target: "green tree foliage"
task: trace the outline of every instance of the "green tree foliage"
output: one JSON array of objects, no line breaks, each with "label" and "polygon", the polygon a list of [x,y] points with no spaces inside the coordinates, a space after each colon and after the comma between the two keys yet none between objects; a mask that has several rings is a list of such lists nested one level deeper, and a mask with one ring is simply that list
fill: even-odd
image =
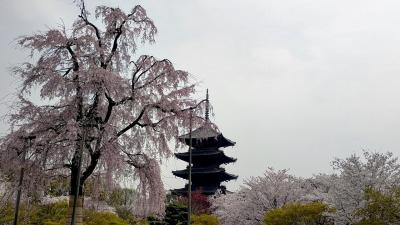
[{"label": "green tree foliage", "polygon": [[188,216],[187,208],[185,205],[181,204],[172,203],[168,205],[167,205],[166,209],[165,213],[166,212],[164,219],[165,224],[170,225],[174,225],[183,224],[187,223],[187,214]]},{"label": "green tree foliage", "polygon": [[192,218],[192,223],[190,224],[197,225],[218,225],[220,224],[219,220],[216,216],[208,214],[202,214],[200,215],[193,215]]},{"label": "green tree foliage", "polygon": [[355,215],[361,219],[356,225],[383,225],[400,224],[400,187],[390,189],[387,193],[383,193],[371,188],[367,188],[365,191],[365,197],[366,203],[365,207],[356,210]]},{"label": "green tree foliage", "polygon": [[84,224],[87,225],[111,225],[109,224],[116,225],[128,225],[130,224],[126,221],[120,218],[116,215],[112,213],[108,212],[107,212],[86,211],[85,210],[84,217]]},{"label": "green tree foliage", "polygon": [[14,213],[13,215],[14,210],[11,204],[6,204],[8,205],[4,206],[0,212],[0,224],[12,224],[13,218]]},{"label": "green tree foliage", "polygon": [[[53,225],[64,224],[66,223],[67,203],[65,202],[61,202],[48,205],[41,205],[41,206],[33,204],[34,205],[21,204],[19,214],[19,225],[26,225],[30,224],[37,225],[41,224],[48,225]],[[8,225],[13,223],[14,215],[14,207],[10,202],[6,207],[4,211],[0,215],[0,224]]]},{"label": "green tree foliage", "polygon": [[[67,202],[59,202],[51,204],[45,205],[35,204],[29,205],[25,204],[25,203],[21,205],[19,220],[19,225],[65,225],[66,223],[67,210],[68,206]],[[84,210],[84,225],[138,225],[136,224],[144,225],[149,224],[145,221],[141,221],[131,215],[130,215],[125,218],[120,217],[118,213],[117,215],[109,212],[99,212],[91,210]],[[12,204],[8,204],[5,208],[0,215],[0,225],[10,225],[13,223],[14,213],[14,209]]]},{"label": "green tree foliage", "polygon": [[116,214],[122,219],[128,222],[128,224],[133,225],[149,225],[148,221],[146,220],[139,219],[134,216],[131,210],[129,210],[126,208],[122,207],[118,207],[117,209],[116,207]]},{"label": "green tree foliage", "polygon": [[274,209],[267,212],[264,217],[264,225],[328,225],[332,224],[325,214],[332,211],[327,205],[320,202],[314,202],[306,204],[294,203],[290,203],[280,208]]},{"label": "green tree foliage", "polygon": [[[182,225],[187,224],[188,214],[187,210],[187,206],[185,202],[182,198],[178,198],[173,201],[167,205],[166,209],[166,213],[164,218],[162,221],[152,218],[147,219],[151,225],[157,225],[161,224],[166,225]],[[219,225],[220,223],[217,217],[213,215],[207,214],[193,214],[191,218],[193,219],[191,224],[196,225]]]}]

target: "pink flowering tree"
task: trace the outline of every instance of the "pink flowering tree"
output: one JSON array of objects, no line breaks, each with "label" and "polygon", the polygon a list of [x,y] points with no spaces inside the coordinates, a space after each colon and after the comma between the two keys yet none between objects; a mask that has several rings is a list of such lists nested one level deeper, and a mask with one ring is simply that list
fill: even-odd
[{"label": "pink flowering tree", "polygon": [[269,168],[264,172],[263,176],[252,177],[245,182],[245,186],[241,187],[240,190],[234,193],[219,196],[212,200],[214,212],[221,220],[222,224],[229,225],[237,224],[250,225],[261,224],[266,211],[281,207],[290,202],[308,200],[308,196],[312,189],[311,189],[306,180],[293,176],[287,173],[287,170],[274,170],[273,168]]},{"label": "pink flowering tree", "polygon": [[361,156],[353,155],[344,159],[336,159],[332,162],[333,168],[337,173],[329,175],[320,175],[315,177],[312,181],[314,186],[317,187],[315,194],[326,203],[335,208],[336,212],[332,215],[336,223],[341,224],[354,224],[360,219],[355,215],[355,211],[365,206],[365,191],[369,188],[385,193],[393,187],[398,187],[400,182],[400,164],[397,157],[394,157],[391,152],[386,153],[370,152],[364,151]]},{"label": "pink flowering tree", "polygon": [[[172,63],[166,59],[161,60],[149,55],[134,57],[138,43],[153,43],[157,30],[152,20],[148,17],[144,8],[136,6],[129,12],[125,12],[118,8],[103,6],[96,7],[94,17],[87,11],[83,1],[78,4],[80,8],[80,14],[71,28],[60,27],[36,34],[19,38],[18,45],[31,51],[31,61],[15,67],[14,72],[21,80],[22,84],[18,94],[18,101],[13,104],[14,110],[9,116],[11,131],[1,141],[1,163],[3,173],[16,174],[16,168],[20,168],[22,152],[26,155],[27,180],[39,180],[56,174],[67,174],[70,178],[70,195],[78,191],[81,196],[84,183],[95,170],[107,175],[108,183],[115,182],[119,175],[133,175],[127,165],[132,166],[140,179],[140,192],[143,200],[150,202],[145,210],[146,213],[161,213],[163,209],[163,190],[158,163],[160,159],[171,155],[171,144],[182,130],[188,127],[189,112],[193,109],[198,110],[200,103],[193,98],[194,86],[187,72],[175,69]],[[29,135],[35,135],[31,148],[27,148],[25,138]],[[82,156],[82,167],[79,187],[77,185],[79,162]],[[36,92],[40,93],[41,104],[34,102],[31,97]],[[194,117],[194,124],[200,123],[200,118]]]},{"label": "pink flowering tree", "polygon": [[371,188],[385,194],[390,192],[393,187],[399,187],[400,179],[400,164],[397,157],[394,157],[392,153],[385,153],[369,152],[365,151],[362,156],[353,155],[344,159],[335,159],[332,163],[335,173],[331,174],[319,174],[307,179],[299,178],[288,174],[286,170],[274,170],[270,168],[262,176],[250,178],[240,190],[235,193],[219,196],[213,199],[213,207],[214,213],[220,217],[222,224],[226,225],[237,224],[249,225],[260,224],[265,213],[273,209],[282,207],[286,204],[295,202],[300,203],[321,202],[336,210],[325,214],[337,224],[354,224],[359,222],[361,218],[355,213],[366,206],[365,191]]}]

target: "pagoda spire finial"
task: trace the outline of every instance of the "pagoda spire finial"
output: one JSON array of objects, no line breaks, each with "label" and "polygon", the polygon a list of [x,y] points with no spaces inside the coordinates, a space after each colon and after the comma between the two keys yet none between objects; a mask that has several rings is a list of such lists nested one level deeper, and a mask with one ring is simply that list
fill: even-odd
[{"label": "pagoda spire finial", "polygon": [[206,104],[205,108],[206,106],[205,111],[205,121],[208,122],[209,122],[209,99],[208,88],[206,91]]}]

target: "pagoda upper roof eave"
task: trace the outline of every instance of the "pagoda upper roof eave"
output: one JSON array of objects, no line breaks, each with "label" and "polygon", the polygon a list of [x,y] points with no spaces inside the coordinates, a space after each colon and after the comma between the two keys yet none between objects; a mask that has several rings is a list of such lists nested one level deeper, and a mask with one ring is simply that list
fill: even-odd
[{"label": "pagoda upper roof eave", "polygon": [[[233,163],[234,163],[238,160],[235,158],[226,156],[226,158],[216,163],[216,165],[226,164]],[[186,158],[178,158],[186,162],[187,162],[190,160]]]},{"label": "pagoda upper roof eave", "polygon": [[216,137],[221,134],[220,132],[212,128],[212,124],[207,122],[205,124],[198,128],[192,131],[191,134],[189,133],[179,136],[178,139],[189,139],[191,135],[192,140],[193,139],[202,139]]},{"label": "pagoda upper roof eave", "polygon": [[[192,143],[193,147],[203,148],[201,146],[205,144],[207,145],[211,145],[208,143],[213,143],[212,146],[217,148],[221,147],[225,148],[224,147],[234,146],[236,143],[236,142],[229,140],[231,139],[225,138],[222,134],[218,134],[218,135],[214,137],[210,137],[200,138],[192,137]],[[190,138],[186,137],[184,138],[178,138],[179,140],[187,145],[189,145],[190,141]]]},{"label": "pagoda upper roof eave", "polygon": [[[217,178],[215,182],[226,182],[231,180],[235,180],[239,177],[236,175],[234,175],[226,173],[221,175],[220,175],[218,179]],[[183,174],[177,175],[179,174],[174,174],[174,175],[183,179],[188,180],[188,175]],[[192,174],[192,178],[193,180],[193,176],[197,174]]]},{"label": "pagoda upper roof eave", "polygon": [[[204,151],[192,150],[192,156],[207,156],[223,154],[223,151],[219,150],[211,151]],[[175,153],[173,154],[178,157],[179,156],[189,156],[189,151],[185,152],[181,152]]]},{"label": "pagoda upper roof eave", "polygon": [[196,129],[190,133],[185,134],[178,137],[178,140],[188,143],[186,141],[191,139],[202,141],[203,140],[211,139],[215,139],[219,141],[220,142],[225,142],[226,147],[229,146],[234,146],[236,143],[223,136],[222,133],[213,128],[211,123],[207,121],[204,125]]},{"label": "pagoda upper roof eave", "polygon": [[[226,178],[222,179],[223,180],[228,180],[237,179],[238,177],[239,176],[235,175],[225,172],[225,170],[221,168],[217,169],[219,170],[209,171],[211,170],[197,171],[192,171],[192,176],[208,174],[210,176],[222,176]],[[188,169],[184,169],[186,170],[181,170],[173,171],[172,173],[176,176],[180,177],[186,180],[189,172]]]},{"label": "pagoda upper roof eave", "polygon": [[[200,157],[202,156],[207,157],[212,156],[216,156],[220,155],[228,157],[228,156],[225,155],[224,151],[220,150],[210,151],[192,150],[191,153],[192,153],[192,157]],[[182,152],[174,153],[174,154],[177,158],[184,157],[189,157],[189,151],[185,151],[187,152]]]},{"label": "pagoda upper roof eave", "polygon": [[[222,152],[217,152],[213,154],[199,154],[192,152],[192,156],[193,160],[197,160],[197,159],[201,160],[202,159],[211,157],[215,158],[219,158],[218,159],[217,161],[221,163],[218,164],[224,164],[233,163],[237,161],[237,159],[232,157],[227,156],[221,151]],[[182,153],[175,153],[175,157],[186,162],[189,162],[189,152],[186,152]]]}]

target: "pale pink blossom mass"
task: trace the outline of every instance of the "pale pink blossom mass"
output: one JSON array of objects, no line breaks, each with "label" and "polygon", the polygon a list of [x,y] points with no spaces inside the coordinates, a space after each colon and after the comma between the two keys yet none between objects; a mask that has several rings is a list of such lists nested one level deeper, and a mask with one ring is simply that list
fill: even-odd
[{"label": "pale pink blossom mass", "polygon": [[[138,5],[127,13],[118,8],[103,6],[96,7],[94,17],[87,11],[83,1],[78,1],[80,14],[71,28],[61,25],[57,28],[19,38],[17,44],[30,51],[31,59],[12,69],[22,82],[14,109],[8,116],[11,127],[10,133],[3,138],[1,144],[1,166],[3,171],[12,170],[18,171],[22,153],[26,154],[25,168],[29,178],[36,181],[49,179],[53,176],[65,175],[71,177],[70,196],[79,188],[80,195],[87,179],[95,171],[106,174],[106,185],[118,185],[118,178],[124,176],[140,178],[138,206],[146,206],[137,211],[139,215],[162,214],[165,195],[158,161],[172,154],[171,144],[189,125],[189,115],[192,110],[195,115],[202,110],[202,101],[197,101],[193,96],[196,87],[187,72],[176,69],[168,59],[161,59],[148,55],[134,57],[138,43],[152,43],[157,30],[153,22],[147,15],[145,9]],[[41,99],[49,104],[37,104],[30,100],[31,92],[39,89]],[[83,157],[80,187],[75,187],[80,157]],[[34,135],[31,146],[27,147],[26,137]],[[195,116],[192,122],[195,126],[203,120]]]}]

